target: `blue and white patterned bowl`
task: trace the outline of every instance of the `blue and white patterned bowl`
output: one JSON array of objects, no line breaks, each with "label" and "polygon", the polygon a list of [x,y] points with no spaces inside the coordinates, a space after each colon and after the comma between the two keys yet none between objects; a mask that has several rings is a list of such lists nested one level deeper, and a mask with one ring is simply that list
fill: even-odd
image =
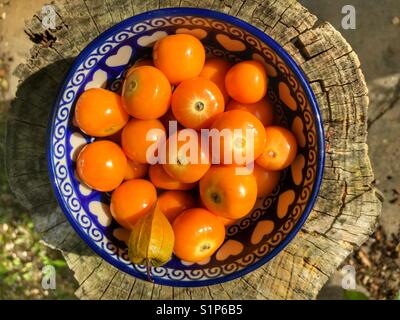
[{"label": "blue and white patterned bowl", "polygon": [[257,59],[264,64],[270,79],[268,94],[274,105],[280,124],[292,130],[296,135],[299,146],[299,154],[291,167],[285,170],[280,182],[271,195],[258,200],[252,212],[237,223],[227,228],[227,237],[221,248],[208,260],[193,265],[173,257],[165,266],[153,268],[152,275],[156,283],[175,286],[200,286],[224,282],[243,275],[261,266],[283,249],[301,228],[313,206],[321,183],[324,160],[324,141],[322,124],[317,104],[306,78],[291,57],[271,38],[259,30],[243,21],[228,15],[208,10],[187,8],[172,8],[148,12],[130,18],[116,25],[102,34],[86,47],[76,59],[62,86],[53,110],[49,125],[48,165],[56,196],[67,218],[78,233],[93,250],[112,265],[140,279],[146,279],[145,266],[131,264],[127,256],[126,233],[111,217],[109,209],[109,196],[90,189],[79,181],[75,172],[75,160],[81,146],[94,140],[83,134],[73,123],[74,103],[83,91],[93,87],[105,87],[115,91],[120,90],[125,70],[138,59],[150,55],[154,41],[168,34],[190,33],[202,40],[209,56],[223,57],[233,62],[248,59]]}]

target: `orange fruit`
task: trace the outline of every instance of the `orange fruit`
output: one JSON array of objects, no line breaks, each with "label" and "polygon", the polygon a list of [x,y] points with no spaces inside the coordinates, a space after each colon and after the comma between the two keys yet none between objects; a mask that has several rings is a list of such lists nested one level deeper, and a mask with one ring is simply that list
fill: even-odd
[{"label": "orange fruit", "polygon": [[153,184],[147,180],[141,179],[133,179],[123,183],[116,189],[114,191],[111,196],[111,203],[110,207],[113,218],[122,226],[127,229],[131,230],[137,221],[151,210],[157,200],[157,193]]},{"label": "orange fruit", "polygon": [[172,97],[171,106],[173,114],[178,121],[184,126],[188,128],[192,128],[197,130],[203,128],[208,128],[218,114],[221,114],[224,110],[224,99],[222,94],[217,85],[211,81],[200,77],[196,77],[191,79],[181,82],[174,91]]},{"label": "orange fruit", "polygon": [[[220,134],[220,139],[217,138],[219,145],[219,149],[220,163],[226,165],[245,165],[245,164],[253,161],[263,152],[266,141],[265,130],[260,120],[250,113],[242,110],[231,110],[224,113],[217,118],[212,125],[210,129],[216,129]],[[217,161],[215,152],[218,153],[217,144],[214,138],[212,138],[211,143],[214,162]],[[229,134],[225,137],[223,129],[227,129]]]},{"label": "orange fruit", "polygon": [[278,184],[280,179],[280,171],[269,171],[256,164],[254,164],[253,174],[256,180],[257,186],[257,195],[258,197],[262,197],[266,196],[271,193]]},{"label": "orange fruit", "polygon": [[206,60],[204,66],[199,76],[206,79],[210,80],[216,84],[220,90],[223,95],[225,103],[227,103],[229,99],[229,96],[226,90],[225,85],[225,77],[227,73],[231,66],[229,62],[221,58],[210,58]]},{"label": "orange fruit", "polygon": [[175,85],[185,80],[190,79],[199,75],[204,65],[205,59],[205,49],[201,42],[194,36],[187,34],[176,34],[167,36],[157,41],[154,46],[153,55],[154,65],[162,71],[170,81],[170,83]]},{"label": "orange fruit", "polygon": [[196,206],[196,202],[192,194],[188,192],[175,190],[169,190],[171,191],[166,191],[161,194],[158,199],[158,203],[160,211],[166,216],[170,223],[173,223],[174,219],[181,213],[185,210],[192,208]]},{"label": "orange fruit", "polygon": [[128,159],[128,163],[127,168],[124,179],[129,180],[143,178],[147,175],[149,165],[147,164],[137,163],[133,161]]},{"label": "orange fruit", "polygon": [[200,181],[200,197],[207,209],[216,214],[229,219],[237,219],[241,218],[250,212],[256,202],[257,196],[257,185],[255,177],[251,174],[247,175],[238,175],[236,172],[235,167],[229,166],[212,166],[210,169]]},{"label": "orange fruit", "polygon": [[213,213],[201,208],[193,208],[187,210],[182,213],[174,220],[173,227],[175,238],[174,252],[177,257],[185,261],[192,262],[198,262],[210,257],[223,243],[225,236],[225,229],[223,224]]},{"label": "orange fruit", "polygon": [[[229,226],[233,224],[238,220],[236,219],[232,219],[226,218],[222,216],[215,214],[218,219],[222,222],[225,227]],[[201,198],[199,198],[198,201],[199,207],[203,208],[207,210],[208,210],[206,206],[204,204]]]},{"label": "orange fruit", "polygon": [[236,219],[231,219],[227,218],[217,215],[216,215],[218,219],[222,222],[225,227],[227,227],[233,224],[238,220]]},{"label": "orange fruit", "polygon": [[139,119],[155,119],[160,117],[166,113],[169,107],[172,93],[171,85],[165,75],[155,67],[143,65],[145,66],[134,67],[127,76],[124,82],[122,90],[122,99],[123,105],[128,113],[132,116]]},{"label": "orange fruit", "polygon": [[166,129],[166,130],[169,135],[169,129],[170,123],[171,121],[176,123],[177,127],[177,131],[179,129],[183,129],[183,128],[178,122],[172,112],[172,111],[171,107],[167,112],[166,114],[165,114],[160,118],[159,119],[163,125]]},{"label": "orange fruit", "polygon": [[89,135],[97,137],[103,137],[112,135],[122,129],[129,120],[129,116],[124,109],[122,105],[121,97],[112,91],[100,88],[94,88],[86,91],[81,94],[76,104],[74,118],[76,123],[83,132]]},{"label": "orange fruit", "polygon": [[114,142],[119,145],[121,144],[121,139],[122,129],[109,136],[96,139],[96,141],[101,140],[108,140]]},{"label": "orange fruit", "polygon": [[294,134],[290,131],[282,127],[276,126],[265,127],[265,130],[267,141],[264,147],[262,154],[256,159],[256,163],[262,167],[267,170],[274,170],[272,171],[282,170],[288,167],[292,163],[296,156],[297,152],[297,143]]},{"label": "orange fruit", "polygon": [[83,147],[78,156],[76,164],[77,172],[80,179],[90,187],[96,190],[105,192],[113,190],[121,184],[124,178],[127,168],[127,159],[124,153],[118,145],[113,142],[104,140],[105,141],[96,141]]},{"label": "orange fruit", "polygon": [[158,188],[168,190],[186,190],[193,189],[196,185],[196,183],[184,183],[174,179],[168,174],[166,173],[161,164],[155,164],[150,166],[149,171],[149,177],[151,182]]},{"label": "orange fruit", "polygon": [[126,74],[127,77],[131,71],[135,68],[141,66],[154,66],[153,61],[150,59],[142,59],[135,61],[135,62],[128,70]]},{"label": "orange fruit", "polygon": [[122,131],[121,142],[123,150],[130,159],[138,163],[148,163],[147,155],[155,157],[159,146],[163,143],[165,143],[165,128],[159,120],[155,119],[147,120],[131,119]]},{"label": "orange fruit", "polygon": [[[164,170],[173,178],[181,182],[188,183],[192,183],[198,181],[209,169],[211,165],[208,154],[202,149],[200,136],[194,130],[188,129],[184,129],[179,131],[168,138],[166,145],[166,162],[163,166]],[[193,149],[196,154],[190,154]]]},{"label": "orange fruit", "polygon": [[232,99],[229,102],[226,107],[226,111],[233,110],[240,110],[249,112],[258,118],[264,126],[268,126],[272,125],[274,116],[272,103],[270,101],[266,96],[264,98],[255,103],[249,104],[245,104]]},{"label": "orange fruit", "polygon": [[253,60],[241,62],[233,66],[227,73],[225,79],[225,86],[228,93],[232,98],[242,103],[248,103],[246,104],[254,103],[262,99],[265,95],[267,91],[268,80],[264,66],[260,62]]}]

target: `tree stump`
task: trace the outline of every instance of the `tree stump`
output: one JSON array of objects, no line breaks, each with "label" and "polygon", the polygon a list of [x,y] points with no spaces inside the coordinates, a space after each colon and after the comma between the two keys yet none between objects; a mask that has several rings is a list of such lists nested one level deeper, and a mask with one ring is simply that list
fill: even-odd
[{"label": "tree stump", "polygon": [[[36,14],[26,25],[26,32],[34,43],[28,60],[17,68],[15,74],[21,80],[7,126],[7,140],[6,161],[10,185],[18,200],[31,211],[36,228],[41,234],[46,244],[61,251],[80,286],[76,293],[79,298],[102,299],[306,299],[315,298],[322,286],[348,255],[365,241],[374,230],[382,206],[372,185],[373,175],[367,152],[367,114],[368,100],[367,89],[357,56],[341,34],[328,23],[318,23],[317,18],[295,0],[246,0],[242,1],[220,0],[161,0],[157,1],[115,0],[62,0],[53,2],[57,13],[57,30],[44,30],[41,23],[41,13]],[[322,185],[316,204],[305,225],[292,242],[274,259],[262,267],[241,278],[228,282],[203,288],[176,288],[152,284],[137,279],[117,270],[99,257],[82,241],[69,224],[53,196],[46,164],[46,129],[48,116],[60,85],[75,56],[92,40],[103,31],[120,21],[131,16],[148,10],[175,6],[204,7],[233,15],[247,21],[267,33],[283,46],[299,64],[308,78],[319,103],[323,118],[326,137],[326,163]]]}]

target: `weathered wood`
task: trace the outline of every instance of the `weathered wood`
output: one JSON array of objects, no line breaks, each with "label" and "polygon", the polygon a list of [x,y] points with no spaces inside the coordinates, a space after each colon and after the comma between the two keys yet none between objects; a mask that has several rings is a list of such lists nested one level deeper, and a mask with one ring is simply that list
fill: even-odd
[{"label": "weathered wood", "polygon": [[[330,24],[325,23],[315,26],[317,19],[295,0],[246,0],[242,1],[184,0],[163,0],[155,1],[123,0],[61,0],[53,3],[57,9],[58,28],[46,34],[41,27],[39,13],[26,26],[27,33],[36,41],[31,50],[31,58],[16,70],[16,74],[21,80],[8,125],[6,159],[10,184],[16,196],[31,212],[37,229],[47,244],[62,251],[80,286],[76,294],[79,298],[110,299],[227,299],[233,298],[266,299],[306,299],[315,298],[319,290],[348,254],[367,239],[374,229],[380,210],[380,204],[371,185],[373,175],[368,157],[366,141],[368,96],[367,89],[357,56],[350,46]],[[310,81],[322,113],[326,135],[327,155],[324,177],[317,203],[304,227],[288,247],[269,263],[242,278],[226,283],[205,288],[173,288],[151,284],[126,275],[105,262],[91,251],[75,233],[58,207],[51,190],[45,157],[46,128],[50,107],[66,71],[74,58],[85,45],[100,33],[123,19],[147,10],[178,5],[210,8],[237,16],[253,24],[277,40],[294,58],[303,69]]]}]

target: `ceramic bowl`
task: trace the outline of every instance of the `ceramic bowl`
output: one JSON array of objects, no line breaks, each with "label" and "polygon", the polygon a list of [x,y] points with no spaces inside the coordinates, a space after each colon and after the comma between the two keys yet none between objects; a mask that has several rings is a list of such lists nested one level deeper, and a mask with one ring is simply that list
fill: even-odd
[{"label": "ceramic bowl", "polygon": [[225,242],[211,258],[196,264],[188,263],[174,256],[166,265],[152,269],[152,277],[156,283],[174,286],[200,286],[220,283],[242,276],[268,262],[290,242],[306,220],[315,202],[321,181],[324,162],[324,137],[318,105],[305,76],[290,56],[269,36],[247,23],[232,16],[204,9],[180,8],[172,8],[148,12],[134,16],[110,28],[89,44],[75,60],[61,88],[53,110],[49,125],[48,161],[51,178],[57,199],[70,223],[87,244],[101,257],[117,268],[141,279],[146,279],[145,266],[129,263],[125,241],[128,235],[110,216],[109,195],[92,190],[80,182],[75,171],[75,160],[80,149],[84,144],[92,142],[94,138],[85,135],[74,125],[73,118],[75,102],[81,93],[89,88],[104,87],[119,93],[126,69],[138,59],[149,56],[156,40],[169,34],[189,33],[199,38],[206,47],[207,55],[221,57],[233,62],[249,59],[259,60],[265,65],[270,81],[268,95],[275,107],[276,116],[280,124],[295,133],[300,148],[294,163],[281,175],[280,183],[269,196],[259,199],[250,214],[228,228]]}]

